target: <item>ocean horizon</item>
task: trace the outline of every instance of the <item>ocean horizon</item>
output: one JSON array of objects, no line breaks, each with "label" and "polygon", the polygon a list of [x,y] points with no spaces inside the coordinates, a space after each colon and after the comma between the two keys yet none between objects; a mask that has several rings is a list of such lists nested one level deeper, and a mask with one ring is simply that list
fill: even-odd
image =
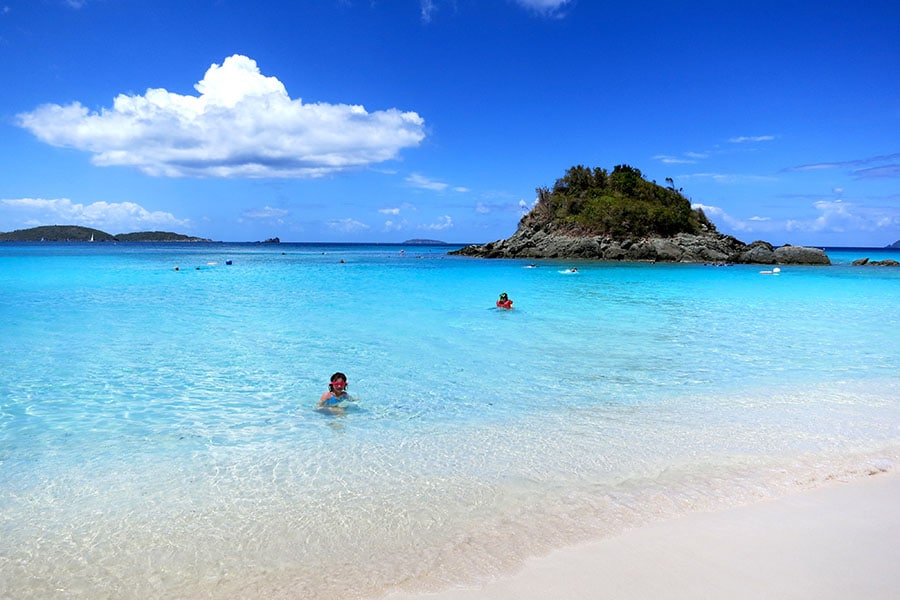
[{"label": "ocean horizon", "polygon": [[[900,347],[900,268],[850,265],[859,258],[900,260],[900,248],[825,248],[832,266],[756,265],[713,265],[526,259],[480,259],[447,255],[450,244],[5,242],[0,245],[0,317],[4,339],[0,372],[0,598],[377,598],[394,589],[427,590],[494,577],[552,549],[617,533],[651,521],[778,497],[838,479],[851,480],[900,467],[900,383],[895,373]],[[327,413],[315,406],[333,371],[346,372],[354,401]],[[502,291],[515,302],[510,312],[493,305]]]}]

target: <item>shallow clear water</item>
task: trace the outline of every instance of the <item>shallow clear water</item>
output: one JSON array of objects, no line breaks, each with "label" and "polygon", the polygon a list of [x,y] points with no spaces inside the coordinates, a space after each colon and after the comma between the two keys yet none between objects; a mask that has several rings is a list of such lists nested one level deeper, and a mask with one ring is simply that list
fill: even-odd
[{"label": "shallow clear water", "polygon": [[[895,368],[900,349],[900,269],[849,266],[855,257],[898,258],[898,251],[830,250],[831,267],[783,267],[779,275],[761,275],[765,267],[578,263],[578,274],[561,273],[574,263],[481,260],[447,256],[444,247],[190,244],[2,244],[0,259],[0,598],[310,597],[325,598],[374,597],[393,587],[424,589],[498,573],[533,553],[667,516],[775,496],[825,481],[896,469],[900,461],[900,387]],[[313,409],[335,370],[347,372],[356,402],[337,415]],[[513,311],[496,310],[493,301],[505,290],[516,303]]]}]

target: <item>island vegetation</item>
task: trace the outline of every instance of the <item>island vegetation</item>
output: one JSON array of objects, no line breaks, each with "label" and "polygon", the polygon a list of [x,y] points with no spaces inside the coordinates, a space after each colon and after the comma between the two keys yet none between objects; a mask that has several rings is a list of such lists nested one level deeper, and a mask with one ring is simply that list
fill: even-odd
[{"label": "island vegetation", "polygon": [[100,230],[86,227],[70,225],[54,225],[52,226],[42,226],[4,233],[0,232],[0,241],[17,242],[159,242],[210,242],[211,240],[171,232],[155,231],[149,231],[117,234],[113,235]]},{"label": "island vegetation", "polygon": [[580,165],[569,168],[564,176],[556,181],[552,189],[544,187],[536,189],[538,201],[532,215],[533,219],[554,222],[558,228],[582,235],[604,235],[616,239],[634,239],[652,235],[670,237],[680,233],[698,234],[716,230],[714,226],[700,209],[692,209],[690,201],[675,187],[672,178],[667,179],[668,188],[646,180],[639,169],[626,165],[616,165],[611,173],[602,168],[588,168]]}]

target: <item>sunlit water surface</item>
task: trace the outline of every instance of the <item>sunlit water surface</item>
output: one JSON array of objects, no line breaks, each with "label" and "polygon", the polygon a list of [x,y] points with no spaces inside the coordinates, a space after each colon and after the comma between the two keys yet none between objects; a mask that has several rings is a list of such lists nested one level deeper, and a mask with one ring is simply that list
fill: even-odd
[{"label": "sunlit water surface", "polygon": [[[898,258],[897,252],[831,249],[831,267],[783,267],[777,276],[759,273],[772,267],[538,262],[482,260],[448,256],[446,247],[188,244],[3,244],[0,252],[0,598],[375,598],[391,589],[425,590],[496,575],[551,548],[686,512],[740,504],[842,479],[896,469],[900,463],[900,383],[895,373],[900,346],[900,269],[849,266],[855,257]],[[329,414],[314,409],[332,371],[347,372],[356,403]],[[516,304],[513,312],[494,309],[496,296],[505,290]]]}]

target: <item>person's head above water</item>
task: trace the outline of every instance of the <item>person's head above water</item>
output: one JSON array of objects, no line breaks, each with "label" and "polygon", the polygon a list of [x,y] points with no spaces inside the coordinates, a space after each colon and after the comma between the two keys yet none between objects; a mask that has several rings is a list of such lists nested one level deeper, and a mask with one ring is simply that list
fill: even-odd
[{"label": "person's head above water", "polygon": [[333,392],[336,390],[343,391],[347,388],[347,378],[345,374],[341,372],[336,372],[330,377],[329,390]]},{"label": "person's head above water", "polygon": [[509,298],[506,292],[500,294],[499,298],[496,303],[496,307],[504,309],[511,309],[513,305],[513,301]]}]

